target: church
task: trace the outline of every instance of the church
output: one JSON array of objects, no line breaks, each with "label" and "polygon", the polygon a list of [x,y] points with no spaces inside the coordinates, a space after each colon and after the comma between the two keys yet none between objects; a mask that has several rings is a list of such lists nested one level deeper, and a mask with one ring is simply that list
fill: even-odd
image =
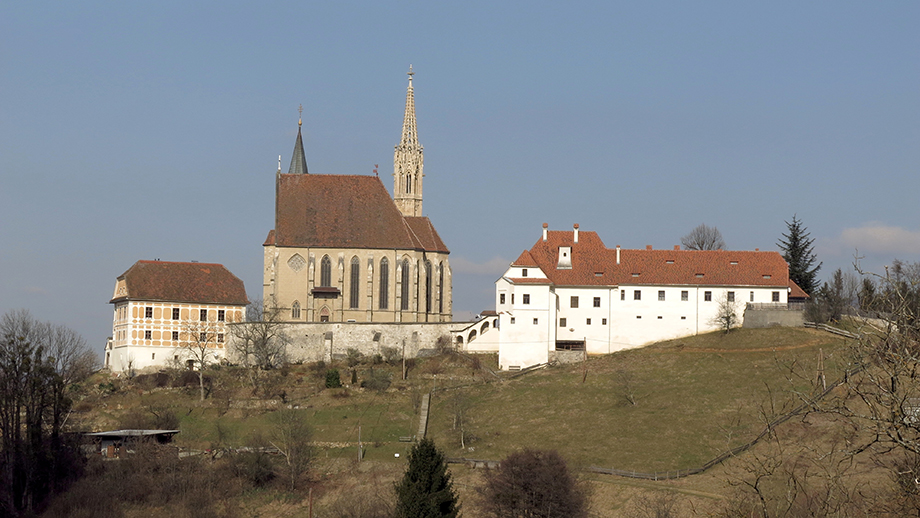
[{"label": "church", "polygon": [[276,174],[275,223],[263,245],[264,257],[263,296],[266,306],[277,308],[283,321],[293,323],[444,323],[452,321],[451,271],[448,259],[449,251],[429,219],[423,215],[423,148],[418,141],[412,71],[410,66],[401,139],[395,148],[393,196],[389,194],[379,176],[359,175],[312,174],[308,171],[300,120],[289,171],[283,175],[280,166]]}]

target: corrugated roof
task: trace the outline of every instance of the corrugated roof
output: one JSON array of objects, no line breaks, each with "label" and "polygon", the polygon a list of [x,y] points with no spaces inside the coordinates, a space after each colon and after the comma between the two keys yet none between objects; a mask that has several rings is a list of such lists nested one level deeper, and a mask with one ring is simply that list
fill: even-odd
[{"label": "corrugated roof", "polygon": [[248,301],[243,282],[221,264],[206,263],[152,261],[141,260],[137,262],[117,279],[125,281],[126,294],[112,299],[112,303],[122,300],[134,300],[245,305]]}]

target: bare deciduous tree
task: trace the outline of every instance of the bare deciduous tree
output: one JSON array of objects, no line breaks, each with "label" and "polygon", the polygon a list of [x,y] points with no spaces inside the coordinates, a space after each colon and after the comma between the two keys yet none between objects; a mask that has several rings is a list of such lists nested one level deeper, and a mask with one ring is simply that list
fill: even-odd
[{"label": "bare deciduous tree", "polygon": [[556,451],[546,451],[527,449],[511,454],[502,461],[498,469],[486,472],[482,506],[485,515],[496,518],[513,517],[556,518],[583,518],[588,516],[587,494],[585,486],[578,481],[569,470],[565,461]]},{"label": "bare deciduous tree", "polygon": [[190,362],[191,366],[197,369],[200,392],[200,400],[204,401],[205,395],[204,369],[218,358],[218,345],[223,345],[225,339],[223,322],[219,322],[215,319],[207,318],[203,320],[188,320],[183,325],[183,329],[180,333],[180,343],[179,348],[183,353],[187,362]]},{"label": "bare deciduous tree", "polygon": [[266,304],[261,300],[255,300],[247,306],[245,322],[233,324],[231,328],[233,339],[231,346],[235,356],[242,365],[247,368],[254,391],[258,390],[261,383],[261,371],[273,369],[282,366],[287,360],[287,348],[290,343],[290,338],[286,332],[286,325],[283,321],[282,314],[283,309],[276,306],[272,303]]},{"label": "bare deciduous tree", "polygon": [[285,409],[275,412],[272,416],[273,425],[270,431],[270,443],[277,448],[285,460],[286,474],[290,482],[290,490],[295,490],[299,479],[309,468],[312,458],[312,449],[309,443],[312,436],[312,430],[307,422],[303,411],[295,409]]},{"label": "bare deciduous tree", "polygon": [[688,234],[681,238],[681,242],[685,250],[717,250],[725,248],[725,242],[719,230],[715,227],[710,227],[704,224],[700,224]]},{"label": "bare deciduous tree", "polygon": [[716,326],[724,332],[728,333],[740,323],[740,318],[738,314],[738,303],[733,300],[729,300],[728,294],[723,294],[718,301],[717,311],[709,323]]}]

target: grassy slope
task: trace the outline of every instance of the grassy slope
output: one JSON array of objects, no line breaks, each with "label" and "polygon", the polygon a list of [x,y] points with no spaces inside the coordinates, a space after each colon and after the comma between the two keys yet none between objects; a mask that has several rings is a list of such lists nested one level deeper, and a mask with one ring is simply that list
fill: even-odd
[{"label": "grassy slope", "polygon": [[[398,442],[399,437],[415,435],[418,422],[411,395],[437,387],[475,385],[435,393],[428,434],[450,455],[498,460],[519,447],[556,448],[576,466],[594,465],[641,471],[672,470],[699,466],[725,449],[746,442],[762,430],[761,410],[769,398],[767,387],[772,389],[777,407],[794,400],[789,389],[809,390],[815,375],[819,349],[823,349],[828,381],[842,374],[843,340],[827,333],[804,329],[775,328],[691,337],[587,360],[587,382],[582,383],[584,365],[558,366],[499,383],[478,383],[491,377],[475,371],[467,360],[437,358],[420,361],[407,382],[397,381],[384,393],[352,389],[323,390],[321,376],[300,365],[276,380],[287,391],[289,403],[304,409],[315,429],[314,440],[328,445],[318,452],[316,471],[322,474],[325,499],[341,498],[337,476],[362,478],[353,466],[359,424],[369,460],[390,477],[397,477],[406,456],[396,460],[392,454],[406,452],[409,444]],[[197,401],[197,388],[142,390],[125,383],[114,395],[88,397],[79,405],[85,410],[74,417],[81,429],[115,428],[128,412],[170,408],[180,416],[179,446],[202,448],[220,444],[238,446],[257,443],[268,435],[270,410],[282,406],[278,399],[261,400],[254,398],[241,375],[236,380],[226,370],[216,375],[224,387],[203,405]],[[713,499],[724,490],[719,467],[714,472],[665,484],[589,474],[596,491],[593,500],[611,512],[622,507],[631,494],[652,486]],[[462,393],[470,402],[468,431],[479,437],[461,451],[457,432],[452,429],[452,398]],[[479,472],[454,465],[462,496],[474,499]],[[633,379],[637,404],[631,405],[625,400],[621,372]],[[790,364],[803,376],[787,381]],[[375,370],[389,369],[397,379],[397,367],[375,366]],[[367,366],[358,368],[363,379]]]},{"label": "grassy slope", "polygon": [[[775,328],[760,330],[739,330],[727,335],[711,334],[672,341],[588,360],[586,380],[583,384],[583,364],[546,369],[503,384],[492,384],[465,390],[472,402],[470,432],[479,437],[465,453],[458,448],[459,432],[452,430],[451,392],[439,393],[432,413],[430,433],[451,455],[497,459],[519,447],[555,448],[577,465],[593,465],[641,471],[686,469],[699,466],[729,448],[747,442],[764,427],[760,414],[768,397],[768,385],[775,392],[777,402],[794,401],[789,389],[811,390],[820,348],[824,348],[826,376],[832,381],[842,372],[837,359],[842,341],[826,333],[802,329]],[[625,399],[621,372],[633,379],[637,404],[629,404]],[[787,382],[788,366],[792,364],[809,379]]]}]

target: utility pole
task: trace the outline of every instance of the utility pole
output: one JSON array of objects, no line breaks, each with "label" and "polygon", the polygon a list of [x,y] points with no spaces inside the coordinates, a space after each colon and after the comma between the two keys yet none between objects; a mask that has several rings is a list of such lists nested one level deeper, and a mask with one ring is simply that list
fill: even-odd
[{"label": "utility pole", "polygon": [[360,463],[362,458],[362,452],[361,431],[361,426],[359,423],[358,428],[358,463]]},{"label": "utility pole", "polygon": [[406,367],[405,344],[405,339],[403,339],[402,342],[402,380],[406,380],[407,378]]},{"label": "utility pole", "polygon": [[826,390],[826,379],[825,374],[824,361],[823,348],[819,348],[818,370],[817,377],[822,386],[822,390]]}]

